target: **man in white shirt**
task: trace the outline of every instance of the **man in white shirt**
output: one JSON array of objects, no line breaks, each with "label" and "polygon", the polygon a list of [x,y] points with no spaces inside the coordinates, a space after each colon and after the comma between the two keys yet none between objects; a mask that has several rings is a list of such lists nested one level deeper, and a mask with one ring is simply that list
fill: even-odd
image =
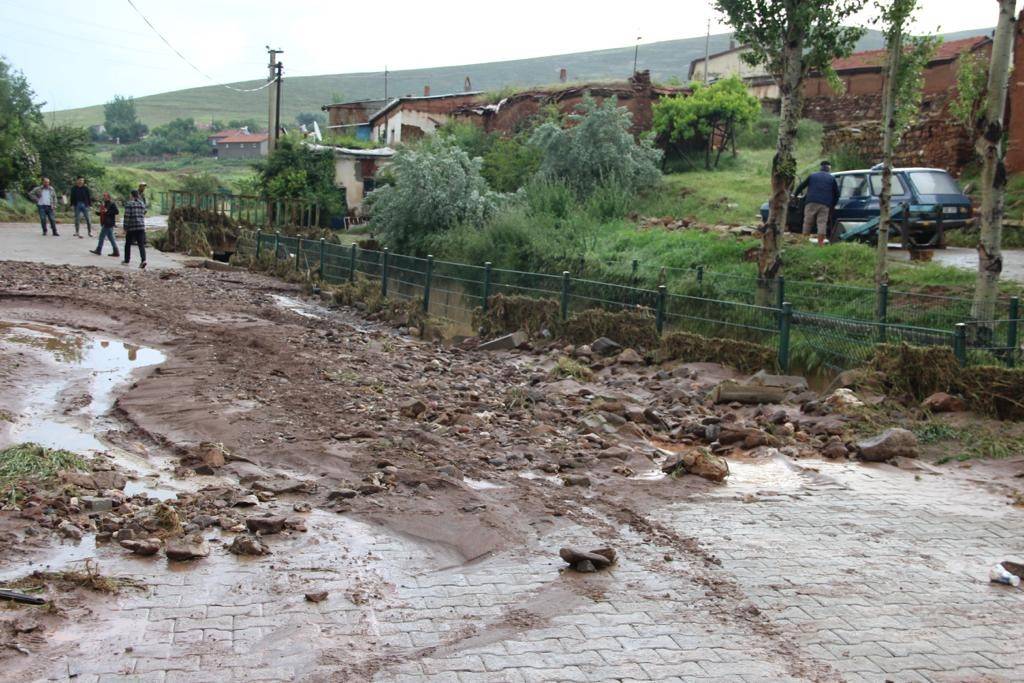
[{"label": "man in white shirt", "polygon": [[57,230],[55,220],[55,211],[57,204],[57,194],[54,188],[52,187],[48,178],[42,178],[42,186],[38,186],[31,191],[30,196],[36,203],[38,209],[43,235],[47,235],[47,219],[50,225],[53,236],[59,236]]}]

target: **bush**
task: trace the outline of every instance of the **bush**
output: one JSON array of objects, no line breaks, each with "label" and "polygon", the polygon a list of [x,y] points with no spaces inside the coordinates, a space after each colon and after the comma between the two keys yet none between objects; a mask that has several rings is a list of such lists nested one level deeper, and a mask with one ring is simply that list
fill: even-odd
[{"label": "bush", "polygon": [[579,107],[579,112],[568,115],[571,126],[564,128],[549,122],[538,127],[530,137],[529,143],[541,152],[539,170],[544,176],[563,181],[581,197],[589,196],[595,189],[603,185],[616,185],[628,192],[634,192],[657,184],[660,178],[661,151],[654,148],[650,137],[645,137],[638,142],[630,132],[631,114],[626,108],[618,107],[615,98],[608,98],[600,105],[587,94]]},{"label": "bush", "polygon": [[[759,118],[748,127],[737,132],[737,146],[747,149],[774,149],[777,144],[779,125],[779,116],[762,112]],[[808,119],[802,119],[798,122],[797,143],[820,139],[822,130],[821,123]]]},{"label": "bush", "polygon": [[346,210],[344,190],[335,186],[334,181],[335,170],[333,153],[328,150],[314,150],[294,138],[286,137],[281,139],[276,149],[268,158],[255,164],[261,196],[269,199],[302,200],[311,203],[318,203],[321,207],[321,224],[326,225],[331,217],[344,215]]},{"label": "bush", "polygon": [[367,202],[371,210],[371,225],[397,253],[421,253],[430,236],[456,226],[478,230],[496,213],[499,197],[489,189],[481,174],[481,160],[472,158],[462,149],[442,139],[436,139],[415,148],[404,148],[396,154],[389,169],[394,177],[394,184],[379,188],[369,195]]}]

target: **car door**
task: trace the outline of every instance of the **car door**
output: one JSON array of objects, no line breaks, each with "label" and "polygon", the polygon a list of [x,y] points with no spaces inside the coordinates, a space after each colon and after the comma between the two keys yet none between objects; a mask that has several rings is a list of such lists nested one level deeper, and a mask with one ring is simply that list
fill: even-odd
[{"label": "car door", "polygon": [[838,177],[840,184],[840,195],[836,210],[836,219],[841,222],[854,223],[862,223],[871,218],[868,214],[871,195],[866,173],[847,173]]}]

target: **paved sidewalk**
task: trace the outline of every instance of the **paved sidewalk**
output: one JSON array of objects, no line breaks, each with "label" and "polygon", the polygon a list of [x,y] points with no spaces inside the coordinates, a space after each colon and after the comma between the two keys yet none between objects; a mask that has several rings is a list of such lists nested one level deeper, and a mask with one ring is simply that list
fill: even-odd
[{"label": "paved sidewalk", "polygon": [[[98,227],[94,225],[93,238],[87,238],[84,226],[80,229],[81,239],[75,237],[73,223],[58,224],[59,237],[43,236],[38,224],[22,223],[0,223],[0,260],[27,261],[58,265],[91,266],[124,269],[120,259],[109,257],[110,248],[109,242],[103,247],[103,256],[97,256],[88,252],[96,247],[98,236]],[[182,263],[147,245],[147,260],[149,269],[180,268]],[[132,263],[129,267],[137,268],[139,262],[137,248],[132,248]],[[123,250],[124,241],[123,234],[118,227],[116,239],[119,249]]]}]

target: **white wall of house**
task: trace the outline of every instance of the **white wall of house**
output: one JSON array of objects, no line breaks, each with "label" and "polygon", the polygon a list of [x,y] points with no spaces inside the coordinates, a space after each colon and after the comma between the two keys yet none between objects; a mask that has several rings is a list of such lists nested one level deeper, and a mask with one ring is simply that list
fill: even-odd
[{"label": "white wall of house", "polygon": [[335,185],[345,188],[347,207],[351,210],[356,210],[361,206],[364,198],[362,181],[358,177],[359,160],[351,156],[343,156],[335,155]]},{"label": "white wall of house", "polygon": [[392,112],[386,117],[379,120],[372,130],[373,140],[383,140],[385,144],[390,145],[402,143],[402,125],[413,126],[420,129],[427,135],[433,134],[436,129],[448,121],[449,117],[444,114],[424,112],[406,108],[399,108]]}]

